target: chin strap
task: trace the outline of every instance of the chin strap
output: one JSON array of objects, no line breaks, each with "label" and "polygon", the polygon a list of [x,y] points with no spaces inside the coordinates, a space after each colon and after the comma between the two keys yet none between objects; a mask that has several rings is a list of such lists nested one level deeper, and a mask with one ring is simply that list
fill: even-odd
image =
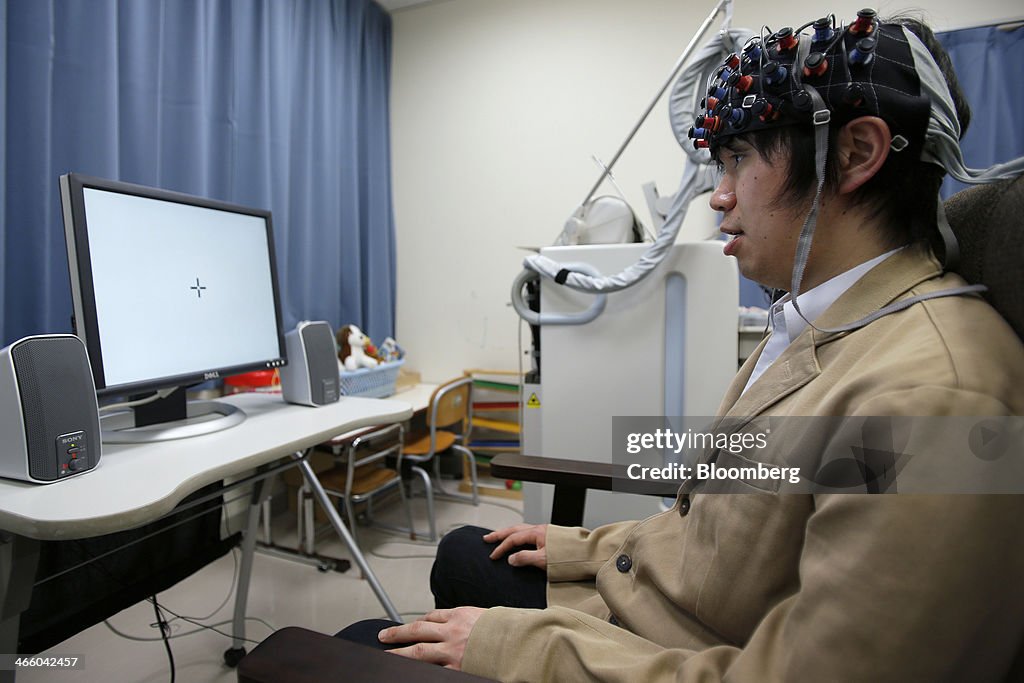
[{"label": "chin strap", "polygon": [[936,215],[937,227],[943,242],[944,251],[942,261],[943,268],[947,271],[955,271],[959,264],[960,258],[960,253],[958,241],[949,223],[946,215],[942,198],[940,195],[937,199]]}]

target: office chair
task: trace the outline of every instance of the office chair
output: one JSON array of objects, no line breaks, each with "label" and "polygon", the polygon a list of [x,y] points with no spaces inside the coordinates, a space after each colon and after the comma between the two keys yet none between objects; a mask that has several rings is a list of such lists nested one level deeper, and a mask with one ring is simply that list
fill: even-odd
[{"label": "office chair", "polygon": [[[1021,290],[1021,270],[1024,263],[1024,245],[1021,240],[1021,218],[1024,214],[1024,176],[964,190],[945,202],[947,217],[960,243],[960,264],[955,270],[969,282],[986,284],[990,289],[984,296],[1009,323],[1020,338],[1024,339],[1024,294]],[[272,681],[308,683],[325,679],[327,672],[360,670],[368,676],[365,680],[386,680],[417,677],[420,661],[399,660],[400,673],[389,667],[401,658],[381,659],[386,653],[343,641],[331,643],[328,636],[298,629],[285,629],[274,634],[258,646],[239,666],[239,683],[268,683]],[[555,504],[552,511],[552,523],[572,524],[574,519],[582,520],[586,489],[608,490],[628,483],[624,468],[617,469],[610,464],[500,453],[490,462],[493,476],[555,484]],[[1024,643],[1020,644],[1014,661],[1005,678],[1006,683],[1024,681]],[[306,673],[298,670],[299,662],[316,648],[318,670]],[[288,677],[274,677],[273,671],[288,671]],[[461,677],[467,674],[447,672]]]},{"label": "office chair", "polygon": [[1022,231],[1021,218],[1024,213],[1024,175],[1013,179],[965,189],[945,201],[946,214],[960,245],[960,265],[953,269],[970,283],[983,283],[990,289],[983,296],[1007,321],[1019,337],[1024,339],[1024,291],[1021,286],[1024,255],[1020,237]]},{"label": "office chair", "polygon": [[[428,540],[433,542],[438,539],[434,506],[434,496],[470,501],[475,505],[479,504],[477,473],[475,459],[472,452],[463,445],[472,427],[472,421],[470,408],[472,396],[472,378],[464,377],[444,383],[433,392],[427,407],[425,429],[406,434],[402,457],[410,464],[410,470],[420,478],[424,486],[427,505],[429,532]],[[449,451],[461,454],[471,477],[471,496],[466,496],[447,492],[440,486],[440,456]],[[432,462],[432,477],[421,465]],[[410,524],[410,533],[415,533]]]}]

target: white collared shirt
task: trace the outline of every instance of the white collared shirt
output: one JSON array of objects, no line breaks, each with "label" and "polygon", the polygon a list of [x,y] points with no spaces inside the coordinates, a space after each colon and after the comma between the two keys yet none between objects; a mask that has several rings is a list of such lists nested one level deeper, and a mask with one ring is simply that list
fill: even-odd
[{"label": "white collared shirt", "polygon": [[[743,391],[744,394],[753,384],[808,326],[807,322],[799,315],[788,293],[770,307],[771,334]],[[838,275],[806,292],[802,292],[798,298],[801,311],[808,320],[814,321],[822,314],[844,293],[866,273],[903,247],[900,247],[878,256]]]}]

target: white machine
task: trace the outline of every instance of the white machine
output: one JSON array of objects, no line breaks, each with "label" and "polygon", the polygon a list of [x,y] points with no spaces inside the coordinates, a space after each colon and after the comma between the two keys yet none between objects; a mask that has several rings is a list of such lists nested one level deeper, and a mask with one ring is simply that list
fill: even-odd
[{"label": "white machine", "polygon": [[[737,343],[738,277],[735,260],[722,256],[722,242],[707,241],[676,244],[653,273],[632,288],[609,295],[603,315],[584,325],[541,325],[541,383],[524,385],[523,453],[528,454],[612,463],[612,418],[616,416],[713,416],[728,385],[735,374],[738,354]],[[660,499],[623,493],[589,491],[584,525],[588,528],[611,521],[646,517],[659,511]],[[614,272],[636,261],[647,244],[619,244],[545,248],[541,253],[558,262],[587,262],[602,272]],[[592,297],[543,281],[541,287],[541,311],[570,313],[582,309]],[[549,485],[528,484],[524,484],[524,513],[528,522],[538,523],[549,520],[553,490]]]},{"label": "white machine", "polygon": [[[753,33],[730,29],[731,0],[720,0],[675,65],[670,76],[572,216],[554,245],[527,258],[512,287],[512,304],[519,315],[533,327],[533,371],[528,374],[522,398],[522,450],[523,454],[613,463],[612,417],[622,416],[659,416],[688,419],[714,416],[737,367],[739,283],[735,260],[723,256],[715,219],[709,217],[680,233],[691,199],[715,186],[708,151],[694,148],[687,133],[711,70],[720,65],[726,53],[738,52]],[[652,187],[644,187],[658,233],[653,243],[594,244],[592,236],[607,234],[616,214],[615,206],[604,207],[595,193],[658,100],[674,81],[669,106],[672,129],[688,156],[679,190],[672,198],[659,199]],[[657,512],[664,503],[661,499],[621,493],[592,491],[588,495],[584,524],[589,527],[617,520],[641,518]],[[524,484],[524,514],[528,523],[548,521],[553,491],[548,485]],[[719,13],[726,15],[722,30],[700,51],[690,69],[678,76],[698,41]]]}]

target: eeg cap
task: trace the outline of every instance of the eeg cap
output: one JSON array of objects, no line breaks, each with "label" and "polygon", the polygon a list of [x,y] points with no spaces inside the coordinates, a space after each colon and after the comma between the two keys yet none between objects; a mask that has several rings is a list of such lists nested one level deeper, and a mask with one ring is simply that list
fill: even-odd
[{"label": "eeg cap", "polygon": [[810,124],[824,116],[806,86],[811,86],[819,95],[831,121],[839,125],[862,115],[880,116],[889,125],[898,149],[919,156],[931,109],[931,100],[923,91],[910,44],[901,25],[880,23],[874,10],[863,9],[850,26],[836,26],[834,14],[796,28],[788,27],[750,39],[739,54],[731,54],[709,81],[699,116],[689,134],[697,148],[708,147],[713,154],[727,137],[783,125]]}]

